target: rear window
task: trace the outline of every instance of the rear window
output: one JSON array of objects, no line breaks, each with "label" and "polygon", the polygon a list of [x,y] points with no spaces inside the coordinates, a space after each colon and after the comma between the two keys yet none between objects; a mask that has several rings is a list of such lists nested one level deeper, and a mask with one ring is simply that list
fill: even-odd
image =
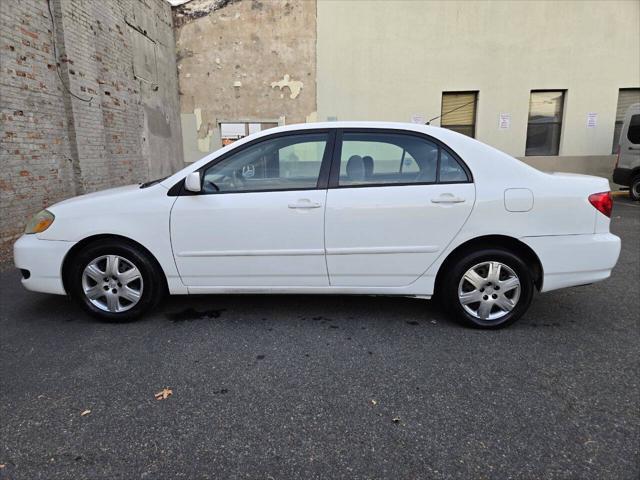
[{"label": "rear window", "polygon": [[640,115],[636,114],[637,115],[632,115],[627,133],[627,137],[630,142],[634,144],[640,144]]}]

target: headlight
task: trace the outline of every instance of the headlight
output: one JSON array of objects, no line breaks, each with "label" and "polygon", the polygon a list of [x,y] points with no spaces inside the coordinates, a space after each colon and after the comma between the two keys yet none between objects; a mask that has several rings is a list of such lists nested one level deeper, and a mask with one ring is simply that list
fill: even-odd
[{"label": "headlight", "polygon": [[46,210],[42,210],[32,217],[28,223],[25,229],[25,234],[31,234],[40,233],[46,230],[53,222],[55,218],[53,214]]}]

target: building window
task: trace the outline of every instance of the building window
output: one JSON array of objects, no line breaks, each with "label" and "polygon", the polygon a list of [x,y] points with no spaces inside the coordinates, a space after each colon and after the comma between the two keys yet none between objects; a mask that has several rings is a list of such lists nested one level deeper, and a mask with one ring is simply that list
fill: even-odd
[{"label": "building window", "polygon": [[530,156],[558,155],[559,151],[564,101],[564,91],[531,91],[526,143],[525,155]]},{"label": "building window", "polygon": [[620,89],[619,92],[613,138],[612,153],[616,153],[618,146],[624,118],[627,111],[630,106],[636,103],[640,103],[640,88],[627,88],[625,89]]},{"label": "building window", "polygon": [[251,134],[264,130],[278,126],[278,122],[260,122],[262,123],[254,122],[220,122],[220,129],[222,146],[225,146]]},{"label": "building window", "polygon": [[443,92],[442,96],[441,115],[441,127],[453,130],[473,138],[475,137],[476,110],[478,91],[471,91],[469,92]]}]

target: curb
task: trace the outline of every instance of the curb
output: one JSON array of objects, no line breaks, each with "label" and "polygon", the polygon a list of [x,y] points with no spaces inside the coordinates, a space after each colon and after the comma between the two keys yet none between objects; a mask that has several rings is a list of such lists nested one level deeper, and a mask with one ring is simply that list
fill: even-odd
[{"label": "curb", "polygon": [[629,196],[629,191],[617,190],[619,191],[611,191],[611,195],[614,197],[623,197]]}]

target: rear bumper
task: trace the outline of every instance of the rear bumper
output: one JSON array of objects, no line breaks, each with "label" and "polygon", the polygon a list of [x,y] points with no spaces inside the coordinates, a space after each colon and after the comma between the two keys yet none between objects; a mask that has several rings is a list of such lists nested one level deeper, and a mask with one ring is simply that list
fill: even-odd
[{"label": "rear bumper", "polygon": [[573,286],[588,284],[603,280],[609,277],[613,268],[616,264],[620,253],[621,243],[620,238],[610,233],[601,234],[529,237],[520,239],[525,243],[530,246],[538,256],[542,264],[543,272],[543,279],[542,292]]},{"label": "rear bumper", "polygon": [[33,291],[56,294],[66,294],[63,284],[61,274],[63,259],[76,242],[45,240],[40,239],[35,235],[23,235],[14,245],[14,261],[16,268],[29,271],[28,279],[23,271],[22,285],[27,289]]},{"label": "rear bumper", "polygon": [[619,185],[630,186],[632,178],[631,179],[632,169],[626,168],[615,168],[613,174],[613,182]]}]

